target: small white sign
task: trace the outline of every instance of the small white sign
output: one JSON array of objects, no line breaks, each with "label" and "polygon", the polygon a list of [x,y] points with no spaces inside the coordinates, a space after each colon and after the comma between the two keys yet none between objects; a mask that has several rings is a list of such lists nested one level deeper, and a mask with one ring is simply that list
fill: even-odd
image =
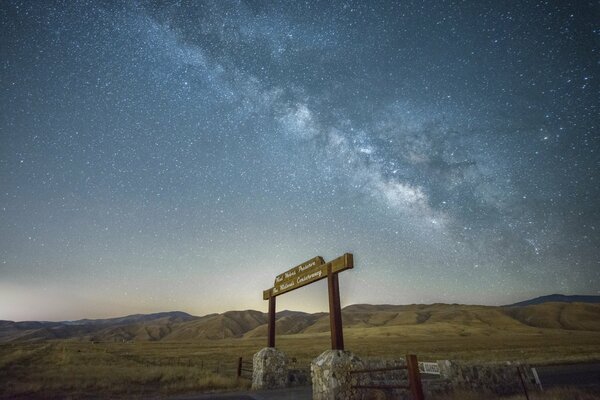
[{"label": "small white sign", "polygon": [[421,373],[426,374],[430,374],[441,375],[441,372],[439,366],[436,362],[418,362],[420,374]]}]

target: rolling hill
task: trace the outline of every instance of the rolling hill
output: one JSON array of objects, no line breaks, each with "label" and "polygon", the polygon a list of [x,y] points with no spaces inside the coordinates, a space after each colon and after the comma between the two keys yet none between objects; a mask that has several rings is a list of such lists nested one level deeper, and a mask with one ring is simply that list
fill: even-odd
[{"label": "rolling hill", "polygon": [[576,302],[581,303],[600,303],[600,296],[588,295],[572,295],[552,294],[531,299],[509,305],[506,307],[523,306],[534,305],[546,303],[551,302],[559,302],[572,303]]},{"label": "rolling hill", "polygon": [[[408,329],[417,330],[425,328],[426,332],[445,332],[449,334],[464,334],[468,332],[489,335],[499,332],[515,331],[524,332],[544,329],[561,330],[600,331],[600,303],[544,302],[540,304],[495,307],[487,306],[448,304],[414,305],[379,305],[357,304],[343,308],[343,327],[351,333],[371,329],[383,329],[387,332],[400,333]],[[247,338],[264,337],[267,333],[267,314],[254,310],[228,312],[197,317],[181,312],[169,312],[99,320],[86,320],[55,322],[22,322],[0,321],[0,342],[68,339],[100,342],[217,340],[227,338]],[[306,313],[286,310],[278,313],[276,328],[278,335],[303,334],[307,335],[329,332],[329,317],[327,313]]]}]

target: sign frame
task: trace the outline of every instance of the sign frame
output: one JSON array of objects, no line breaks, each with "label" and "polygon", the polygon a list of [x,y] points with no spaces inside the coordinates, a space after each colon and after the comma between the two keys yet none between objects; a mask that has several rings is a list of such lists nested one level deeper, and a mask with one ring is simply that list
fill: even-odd
[{"label": "sign frame", "polygon": [[332,350],[344,350],[344,345],[342,325],[342,321],[338,274],[343,271],[354,268],[353,253],[345,253],[345,254],[331,261],[326,263],[322,257],[318,256],[306,261],[287,271],[276,276],[273,287],[263,291],[263,299],[269,301],[268,330],[267,347],[275,347],[275,321],[276,297],[320,280],[327,278],[328,282],[329,308]]}]

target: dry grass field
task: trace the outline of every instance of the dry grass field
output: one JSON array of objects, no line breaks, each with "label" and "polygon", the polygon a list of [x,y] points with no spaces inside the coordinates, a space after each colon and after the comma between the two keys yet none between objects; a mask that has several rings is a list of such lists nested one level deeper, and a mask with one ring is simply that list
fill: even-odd
[{"label": "dry grass field", "polygon": [[0,345],[0,352],[0,396],[23,398],[59,398],[65,396],[75,398],[96,397],[144,397],[189,392],[231,389],[248,386],[248,382],[235,379],[235,361],[240,351],[249,351],[248,346],[243,343],[208,342],[200,343],[99,343],[68,341],[54,341],[42,343],[26,344],[22,343]]},{"label": "dry grass field", "polygon": [[[241,356],[249,360],[255,352],[264,346],[265,338],[221,339],[217,340],[175,341],[117,343],[64,340],[29,343],[16,342],[0,344],[0,398],[145,398],[215,390],[226,390],[248,387],[249,380],[236,381],[235,374],[237,358]],[[515,360],[541,364],[559,362],[600,361],[600,336],[595,332],[537,328],[533,329],[481,331],[476,327],[461,327],[438,323],[427,325],[350,328],[345,330],[346,348],[364,358],[371,357],[402,358],[405,353],[415,353],[424,361],[442,359],[481,361],[496,361]],[[329,347],[329,334],[325,332],[277,336],[277,346],[295,360],[296,368],[308,368],[310,360]]]}]

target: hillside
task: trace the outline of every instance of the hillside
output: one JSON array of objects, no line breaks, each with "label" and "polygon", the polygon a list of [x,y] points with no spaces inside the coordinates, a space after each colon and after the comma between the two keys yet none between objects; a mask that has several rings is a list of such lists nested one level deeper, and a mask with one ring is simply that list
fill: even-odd
[{"label": "hillside", "polygon": [[511,307],[506,310],[506,314],[525,325],[533,327],[556,329],[577,330],[600,331],[600,304],[570,303],[546,303],[522,307]]},{"label": "hillside", "polygon": [[[521,332],[543,329],[561,330],[600,331],[600,304],[552,302],[523,306],[500,307],[450,304],[413,305],[378,305],[358,304],[343,308],[343,323],[346,330],[384,329],[388,332],[402,333],[405,329],[428,332],[444,332],[450,334],[491,334],[510,331]],[[172,312],[99,320],[86,320],[59,322],[22,322],[0,321],[0,342],[69,339],[99,342],[214,340],[228,338],[253,338],[267,336],[267,314],[253,310],[228,312],[197,317],[181,312]],[[307,313],[291,311],[282,311],[277,314],[277,335],[308,334],[329,332],[329,317],[327,313]]]},{"label": "hillside", "polygon": [[33,340],[64,339],[72,338],[108,341],[121,341],[136,338],[141,339],[145,336],[145,340],[157,340],[162,338],[164,332],[169,330],[171,325],[194,320],[199,318],[183,312],[165,312],[150,314],[139,314],[116,318],[92,320],[85,319],[74,321],[50,322],[27,321],[23,322],[0,321],[0,342],[18,340],[22,341]]},{"label": "hillside", "polygon": [[546,303],[550,302],[579,303],[600,303],[600,296],[588,295],[571,295],[553,294],[539,297],[508,305],[505,307],[523,306],[534,305]]}]

